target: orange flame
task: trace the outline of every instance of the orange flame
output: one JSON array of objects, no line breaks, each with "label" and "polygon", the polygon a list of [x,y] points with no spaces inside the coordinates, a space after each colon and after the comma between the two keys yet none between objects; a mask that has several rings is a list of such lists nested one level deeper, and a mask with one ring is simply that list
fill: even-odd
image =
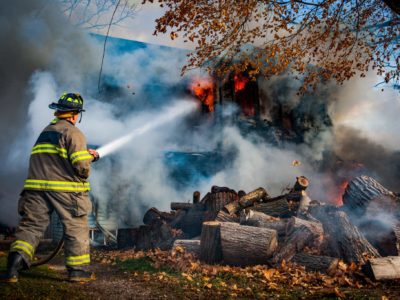
[{"label": "orange flame", "polygon": [[237,92],[245,89],[246,85],[249,81],[249,79],[240,74],[238,75],[234,75],[234,88],[235,92]]},{"label": "orange flame", "polygon": [[194,77],[191,82],[189,87],[191,91],[203,104],[207,109],[208,112],[213,112],[214,110],[214,84],[211,77]]},{"label": "orange flame", "polygon": [[334,204],[338,206],[344,205],[343,204],[343,195],[349,183],[347,180],[343,180],[339,186],[338,189],[338,193],[336,198],[335,199]]}]

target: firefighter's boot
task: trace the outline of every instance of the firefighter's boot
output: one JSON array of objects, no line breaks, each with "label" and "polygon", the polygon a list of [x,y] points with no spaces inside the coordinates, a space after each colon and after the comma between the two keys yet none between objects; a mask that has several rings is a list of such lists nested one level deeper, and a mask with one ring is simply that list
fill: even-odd
[{"label": "firefighter's boot", "polygon": [[2,275],[0,278],[0,282],[17,283],[18,279],[19,271],[27,267],[22,256],[17,252],[10,252],[8,256],[7,270],[6,274]]},{"label": "firefighter's boot", "polygon": [[96,279],[96,277],[94,273],[83,270],[77,269],[69,269],[68,272],[68,280],[71,282],[85,282],[92,281]]}]

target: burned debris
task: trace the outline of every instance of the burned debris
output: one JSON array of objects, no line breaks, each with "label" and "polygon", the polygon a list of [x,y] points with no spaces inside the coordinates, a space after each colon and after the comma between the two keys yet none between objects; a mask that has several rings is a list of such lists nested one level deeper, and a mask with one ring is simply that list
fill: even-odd
[{"label": "burned debris", "polygon": [[[150,208],[144,216],[143,225],[136,229],[121,229],[119,235],[119,246],[144,250],[159,248],[164,250],[182,248],[194,254],[203,262],[209,264],[226,264],[236,266],[243,266],[260,264],[274,266],[288,261],[303,266],[307,269],[329,274],[336,269],[340,261],[362,265],[366,275],[376,279],[400,278],[400,273],[393,264],[397,265],[400,246],[397,209],[399,201],[398,195],[386,189],[371,177],[365,176],[356,177],[348,183],[343,198],[344,205],[340,207],[321,203],[310,199],[306,191],[310,181],[301,175],[285,194],[273,197],[262,187],[248,193],[241,191],[237,192],[229,188],[214,186],[201,200],[199,191],[194,192],[192,203],[171,202],[171,212],[161,212],[155,208]],[[387,227],[379,233],[368,227],[369,222],[379,223],[380,228]],[[385,214],[390,220],[389,225],[382,219]],[[370,214],[374,212],[375,220]],[[388,269],[385,265],[393,265]]]}]

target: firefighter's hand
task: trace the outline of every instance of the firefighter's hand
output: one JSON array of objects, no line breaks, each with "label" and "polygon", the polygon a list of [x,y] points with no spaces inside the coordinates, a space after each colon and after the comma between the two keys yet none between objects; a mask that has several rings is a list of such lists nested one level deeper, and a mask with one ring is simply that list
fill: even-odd
[{"label": "firefighter's hand", "polygon": [[88,149],[88,151],[93,157],[94,158],[93,161],[94,162],[98,160],[99,160],[100,157],[98,152],[96,150],[92,149]]}]

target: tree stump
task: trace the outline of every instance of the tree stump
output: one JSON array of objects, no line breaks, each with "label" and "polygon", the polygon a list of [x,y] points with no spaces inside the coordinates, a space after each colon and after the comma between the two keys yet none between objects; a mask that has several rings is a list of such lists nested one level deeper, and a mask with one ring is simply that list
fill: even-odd
[{"label": "tree stump", "polygon": [[254,205],[255,202],[262,202],[260,201],[268,196],[267,191],[263,188],[261,187],[243,196],[239,199],[239,203],[242,208],[245,208]]},{"label": "tree stump", "polygon": [[298,253],[293,256],[291,261],[297,264],[305,267],[307,271],[314,271],[329,274],[333,274],[337,269],[339,261],[340,259],[326,256],[321,256],[313,255],[305,253]]},{"label": "tree stump", "polygon": [[208,264],[212,264],[220,262],[222,259],[221,241],[220,226],[220,222],[213,221],[209,221],[203,223],[201,235],[200,250],[200,259]]},{"label": "tree stump", "polygon": [[234,223],[224,222],[220,224],[222,256],[224,263],[241,266],[260,264],[266,264],[278,246],[277,241],[277,234],[275,230],[241,225]]},{"label": "tree stump", "polygon": [[271,229],[276,230],[279,236],[283,236],[286,234],[286,230],[287,220],[274,217],[265,214],[257,211],[254,211],[251,209],[241,211],[240,218],[240,225],[244,225],[267,228]]},{"label": "tree stump", "polygon": [[131,248],[135,247],[138,230],[137,228],[121,228],[123,229],[118,229],[117,240],[117,245],[118,249]]},{"label": "tree stump", "polygon": [[197,256],[197,258],[200,254],[200,240],[186,240],[177,239],[174,243],[172,249],[173,250],[177,251],[177,247],[180,247],[184,249],[187,253],[191,253]]}]

